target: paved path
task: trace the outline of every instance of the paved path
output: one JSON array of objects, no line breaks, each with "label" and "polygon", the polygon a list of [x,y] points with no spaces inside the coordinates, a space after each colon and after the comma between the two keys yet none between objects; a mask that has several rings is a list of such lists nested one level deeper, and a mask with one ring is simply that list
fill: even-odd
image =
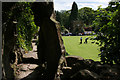
[{"label": "paved path", "polygon": [[[39,76],[39,71],[38,70],[39,66],[36,64],[30,64],[28,63],[24,64],[26,63],[22,63],[17,65],[17,70],[16,74],[17,76],[15,80],[37,80],[32,78],[40,77]],[[31,58],[31,57],[35,59],[38,59],[37,54],[37,45],[35,45],[35,40],[32,44],[33,48],[33,50],[28,52],[28,53],[23,54],[23,58]],[[59,76],[54,79],[56,80],[60,80],[60,77]],[[27,78],[26,79],[26,77],[27,77]]]},{"label": "paved path", "polygon": [[33,57],[34,59],[38,59],[37,54],[37,45],[34,44],[36,43],[32,43],[33,49],[34,50],[27,52],[29,53],[23,54],[24,59],[25,58],[28,58]]},{"label": "paved path", "polygon": [[[32,73],[34,70],[38,65],[36,64],[24,64],[22,63],[17,65],[17,70],[16,75],[17,73],[17,79],[15,80],[20,80]],[[28,52],[28,53],[23,54],[23,58],[28,58],[33,57],[34,59],[38,59],[37,54],[37,45],[34,44],[36,43],[32,43],[33,49],[33,50]]]}]

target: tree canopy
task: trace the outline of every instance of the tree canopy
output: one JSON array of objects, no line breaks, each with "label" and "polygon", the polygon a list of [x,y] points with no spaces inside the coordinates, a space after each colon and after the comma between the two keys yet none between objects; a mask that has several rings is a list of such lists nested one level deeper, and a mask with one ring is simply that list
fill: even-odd
[{"label": "tree canopy", "polygon": [[97,40],[100,41],[100,45],[101,47],[100,49],[101,53],[99,55],[101,59],[102,62],[105,63],[112,64],[117,63],[115,64],[120,64],[120,45],[119,47],[120,43],[120,22],[119,24],[120,20],[120,5],[118,5],[118,1],[116,4],[114,1],[114,6],[116,7],[111,6],[111,2],[110,5],[106,8],[104,9],[100,8],[97,10],[97,14],[96,18],[94,22],[94,26],[96,27],[95,29],[98,36],[97,35]]},{"label": "tree canopy", "polygon": [[[91,26],[93,21],[94,21],[96,15],[96,11],[91,8],[88,7],[84,7],[80,9],[78,9],[77,4],[74,2],[73,1],[72,8],[72,9],[67,11],[65,10],[60,11],[56,11],[56,20],[59,21],[62,27],[65,27],[64,30],[65,28],[69,30],[70,32],[75,33],[73,30],[73,22],[74,24],[77,20],[77,22],[82,22],[84,24],[83,27],[85,26],[86,27],[90,27]],[[78,34],[80,31],[77,31]],[[82,30],[83,32],[85,31],[83,30]],[[62,31],[64,31],[63,29]]]},{"label": "tree canopy", "polygon": [[84,22],[85,25],[91,25],[93,21],[95,18],[95,11],[91,9],[93,8],[86,7],[79,9],[79,18],[78,19],[83,22]]}]

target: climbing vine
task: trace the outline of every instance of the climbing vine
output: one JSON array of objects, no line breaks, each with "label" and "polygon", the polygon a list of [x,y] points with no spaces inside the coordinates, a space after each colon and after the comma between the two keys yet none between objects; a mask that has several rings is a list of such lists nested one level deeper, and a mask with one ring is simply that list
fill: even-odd
[{"label": "climbing vine", "polygon": [[38,31],[38,26],[35,25],[34,19],[34,15],[31,14],[33,14],[31,8],[30,7],[31,3],[27,3],[29,2],[25,3],[23,3],[19,5],[23,5],[23,10],[20,15],[18,19],[16,20],[18,20],[17,23],[18,21],[17,26],[18,37],[17,40],[17,45],[18,43],[20,48],[21,47],[25,49],[26,50],[32,50],[31,45],[31,41],[34,36]]},{"label": "climbing vine", "polygon": [[[15,28],[15,32],[14,32],[17,37],[16,45],[17,45],[22,48],[26,50],[32,50],[31,43],[31,41],[36,33],[37,33],[39,28],[37,28],[39,27],[35,25],[33,11],[32,13],[31,6],[32,2],[19,2],[15,3],[4,3],[3,6],[3,11],[2,11],[4,19],[3,17],[3,24],[2,22],[3,28],[3,35],[5,31],[8,27],[9,29],[9,24],[15,24],[17,25],[13,28]],[[8,6],[10,7],[7,7]]]}]

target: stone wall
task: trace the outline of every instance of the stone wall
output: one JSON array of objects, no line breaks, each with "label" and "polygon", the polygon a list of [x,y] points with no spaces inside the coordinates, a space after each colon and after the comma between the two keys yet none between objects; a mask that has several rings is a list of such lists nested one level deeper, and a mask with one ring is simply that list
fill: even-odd
[{"label": "stone wall", "polygon": [[61,80],[67,80],[65,79],[74,80],[120,80],[120,65],[113,64],[115,65],[102,64],[98,61],[96,61],[89,59],[83,59],[82,57],[74,56],[68,56],[67,55],[66,60],[68,64],[68,65],[67,67],[63,67],[61,70]]}]

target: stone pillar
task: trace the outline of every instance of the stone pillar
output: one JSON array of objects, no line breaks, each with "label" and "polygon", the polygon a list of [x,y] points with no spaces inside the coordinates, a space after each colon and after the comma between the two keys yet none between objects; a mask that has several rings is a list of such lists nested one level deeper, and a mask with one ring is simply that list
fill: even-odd
[{"label": "stone pillar", "polygon": [[40,64],[42,64],[46,62],[47,63],[46,76],[45,78],[48,78],[45,80],[53,80],[55,76],[55,74],[57,71],[59,60],[61,56],[61,50],[60,43],[57,31],[56,24],[54,18],[51,17],[54,10],[53,6],[53,2],[44,2],[36,3],[36,2],[32,4],[32,10],[34,14],[35,18],[35,24],[38,26],[40,26],[39,39],[38,52],[38,56]]}]

